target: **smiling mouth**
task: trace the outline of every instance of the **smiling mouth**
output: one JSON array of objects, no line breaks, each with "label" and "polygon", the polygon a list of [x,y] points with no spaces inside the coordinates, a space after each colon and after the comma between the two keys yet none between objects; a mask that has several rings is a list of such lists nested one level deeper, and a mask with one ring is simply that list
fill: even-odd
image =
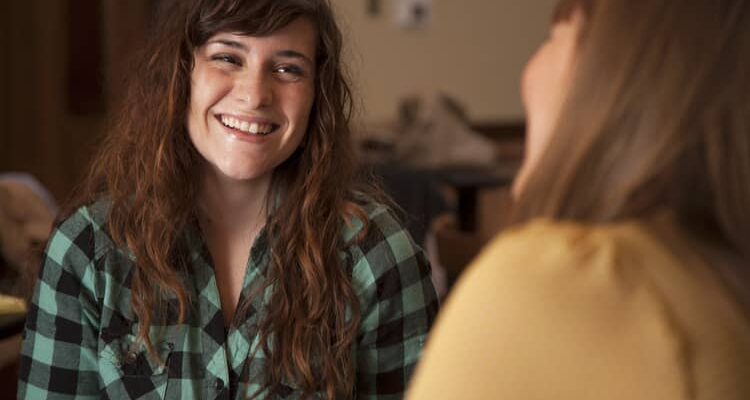
[{"label": "smiling mouth", "polygon": [[261,123],[244,121],[224,115],[220,115],[219,120],[224,126],[246,134],[260,136],[264,136],[269,135],[276,131],[279,127],[279,125],[271,123]]}]

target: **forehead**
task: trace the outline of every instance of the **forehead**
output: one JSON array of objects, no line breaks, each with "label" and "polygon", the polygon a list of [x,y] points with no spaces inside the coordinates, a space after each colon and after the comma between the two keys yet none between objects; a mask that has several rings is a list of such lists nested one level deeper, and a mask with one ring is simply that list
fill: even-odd
[{"label": "forehead", "polygon": [[239,32],[219,32],[210,37],[206,44],[218,42],[235,42],[248,49],[263,47],[273,48],[275,50],[293,50],[302,53],[311,58],[315,55],[318,39],[317,30],[315,26],[309,19],[300,17],[294,20],[288,24],[272,32],[261,35],[250,35]]}]

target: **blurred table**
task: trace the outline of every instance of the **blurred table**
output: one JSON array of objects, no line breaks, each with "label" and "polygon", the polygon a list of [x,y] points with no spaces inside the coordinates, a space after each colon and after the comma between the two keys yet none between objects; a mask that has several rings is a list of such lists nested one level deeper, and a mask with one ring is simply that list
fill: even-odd
[{"label": "blurred table", "polygon": [[19,357],[22,337],[19,332],[18,334],[6,338],[0,339],[0,399],[11,399],[16,397],[16,393],[18,380],[19,362]]},{"label": "blurred table", "polygon": [[20,353],[22,333],[27,309],[25,303],[20,299],[0,294],[0,398],[15,398],[18,377],[19,355]]},{"label": "blurred table", "polygon": [[435,171],[431,169],[417,168],[395,164],[378,163],[365,166],[376,176],[383,189],[406,214],[404,222],[408,231],[417,242],[422,244],[432,220],[449,209],[440,191],[440,181]]},{"label": "blurred table", "polygon": [[497,166],[493,167],[453,167],[436,170],[438,178],[445,184],[455,189],[457,194],[457,218],[459,230],[465,232],[476,232],[477,226],[478,192],[485,188],[506,186],[511,184],[517,170],[516,166]]},{"label": "blurred table", "polygon": [[25,314],[15,314],[13,315],[0,315],[0,340],[13,336],[17,334],[21,333],[24,327],[25,319]]},{"label": "blurred table", "polygon": [[477,227],[478,194],[480,190],[485,188],[506,186],[511,184],[517,170],[517,165],[499,165],[488,167],[455,166],[436,168],[422,168],[405,165],[381,164],[370,165],[371,170],[382,179],[383,188],[394,200],[401,207],[409,214],[411,221],[407,221],[413,236],[421,240],[432,219],[448,209],[445,201],[440,194],[439,186],[447,186],[455,189],[457,195],[456,214],[459,230],[466,232],[475,232]]},{"label": "blurred table", "polygon": [[26,306],[23,300],[13,297],[0,294],[0,340],[19,334],[23,329],[26,312]]}]

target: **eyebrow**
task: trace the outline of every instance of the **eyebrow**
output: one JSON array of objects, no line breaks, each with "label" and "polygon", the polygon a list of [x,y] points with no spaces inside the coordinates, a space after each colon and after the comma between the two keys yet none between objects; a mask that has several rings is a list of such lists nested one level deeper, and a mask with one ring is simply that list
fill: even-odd
[{"label": "eyebrow", "polygon": [[[287,50],[283,50],[276,52],[274,56],[286,58],[300,59],[307,62],[311,65],[315,65],[313,61],[309,57],[302,53],[294,50],[289,49]],[[247,52],[249,49],[243,43],[236,41],[228,39],[215,39],[210,41],[206,44],[211,44],[216,43]]]}]

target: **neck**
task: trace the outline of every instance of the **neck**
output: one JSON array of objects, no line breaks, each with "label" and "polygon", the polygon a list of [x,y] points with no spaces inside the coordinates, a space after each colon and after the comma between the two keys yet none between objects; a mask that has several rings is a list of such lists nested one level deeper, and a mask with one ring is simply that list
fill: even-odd
[{"label": "neck", "polygon": [[267,199],[271,179],[270,175],[255,180],[241,181],[232,180],[211,171],[204,173],[199,194],[200,214],[202,221],[229,234],[233,233],[244,234],[248,231],[257,231],[265,224]]},{"label": "neck", "polygon": [[267,212],[266,207],[271,178],[270,174],[261,178],[243,181],[230,179],[214,170],[207,169],[202,177],[201,186],[198,199],[199,203],[198,219],[213,263],[217,285],[226,324],[230,324],[233,319],[242,289],[251,247],[260,231],[265,224]]}]

